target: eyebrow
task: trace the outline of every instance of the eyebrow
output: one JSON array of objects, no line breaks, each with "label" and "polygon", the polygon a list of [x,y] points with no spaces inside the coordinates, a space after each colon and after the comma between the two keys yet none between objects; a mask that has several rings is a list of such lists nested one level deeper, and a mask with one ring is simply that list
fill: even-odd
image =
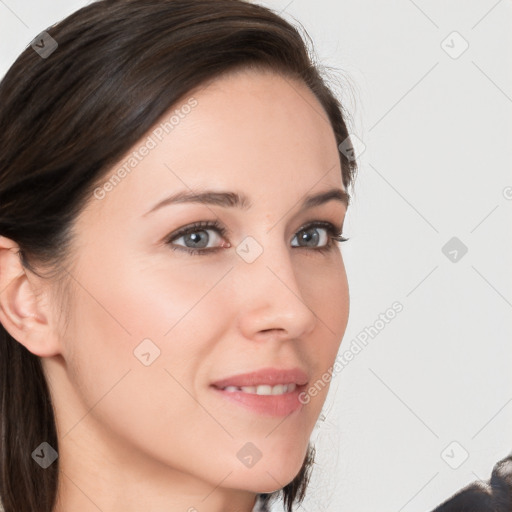
[{"label": "eyebrow", "polygon": [[[182,203],[195,203],[225,207],[236,207],[245,210],[252,208],[251,200],[244,194],[234,192],[205,190],[207,191],[193,191],[181,191],[165,198],[159,202],[143,215],[143,217],[165,206]],[[333,188],[322,192],[306,196],[302,202],[301,209],[305,209],[312,208],[333,200],[340,202],[348,208],[351,198],[347,192],[341,189]]]}]

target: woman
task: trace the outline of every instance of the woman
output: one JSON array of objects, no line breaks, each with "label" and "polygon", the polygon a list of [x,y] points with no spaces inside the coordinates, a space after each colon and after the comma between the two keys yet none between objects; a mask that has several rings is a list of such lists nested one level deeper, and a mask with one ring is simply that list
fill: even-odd
[{"label": "woman", "polygon": [[0,85],[0,369],[2,432],[0,490],[5,512],[124,511],[264,511],[280,495],[287,511],[303,500],[315,453],[308,441],[326,398],[329,378],[348,320],[349,300],[347,279],[339,244],[356,170],[342,106],[320,76],[298,31],[270,10],[238,0],[102,0],[86,6],[37,37],[12,66]]}]

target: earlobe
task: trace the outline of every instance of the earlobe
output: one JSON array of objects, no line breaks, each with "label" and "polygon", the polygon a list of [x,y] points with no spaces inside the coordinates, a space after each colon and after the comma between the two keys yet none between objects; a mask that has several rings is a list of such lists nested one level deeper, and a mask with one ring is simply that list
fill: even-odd
[{"label": "earlobe", "polygon": [[34,354],[41,357],[47,357],[59,353],[53,339],[45,309],[45,305],[41,303],[35,292],[34,286],[21,262],[18,244],[7,238],[0,235],[0,322],[13,338]]}]

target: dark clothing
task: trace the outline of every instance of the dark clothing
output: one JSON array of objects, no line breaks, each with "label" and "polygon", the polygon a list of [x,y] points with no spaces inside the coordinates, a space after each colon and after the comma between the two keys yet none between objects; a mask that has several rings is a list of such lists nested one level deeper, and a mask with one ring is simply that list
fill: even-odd
[{"label": "dark clothing", "polygon": [[512,512],[512,451],[508,456],[498,462],[494,466],[490,480],[486,481],[472,483],[462,489],[431,512]]}]

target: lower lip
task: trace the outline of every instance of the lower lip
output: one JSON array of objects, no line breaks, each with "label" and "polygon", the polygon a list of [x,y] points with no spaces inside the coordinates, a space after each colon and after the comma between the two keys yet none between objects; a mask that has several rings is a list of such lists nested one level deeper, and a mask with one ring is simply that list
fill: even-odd
[{"label": "lower lip", "polygon": [[257,413],[269,416],[278,417],[286,416],[301,408],[303,404],[299,400],[299,395],[305,386],[297,386],[295,390],[281,395],[260,395],[242,392],[243,391],[226,391],[212,386],[213,389],[224,398],[238,404],[246,407]]}]

